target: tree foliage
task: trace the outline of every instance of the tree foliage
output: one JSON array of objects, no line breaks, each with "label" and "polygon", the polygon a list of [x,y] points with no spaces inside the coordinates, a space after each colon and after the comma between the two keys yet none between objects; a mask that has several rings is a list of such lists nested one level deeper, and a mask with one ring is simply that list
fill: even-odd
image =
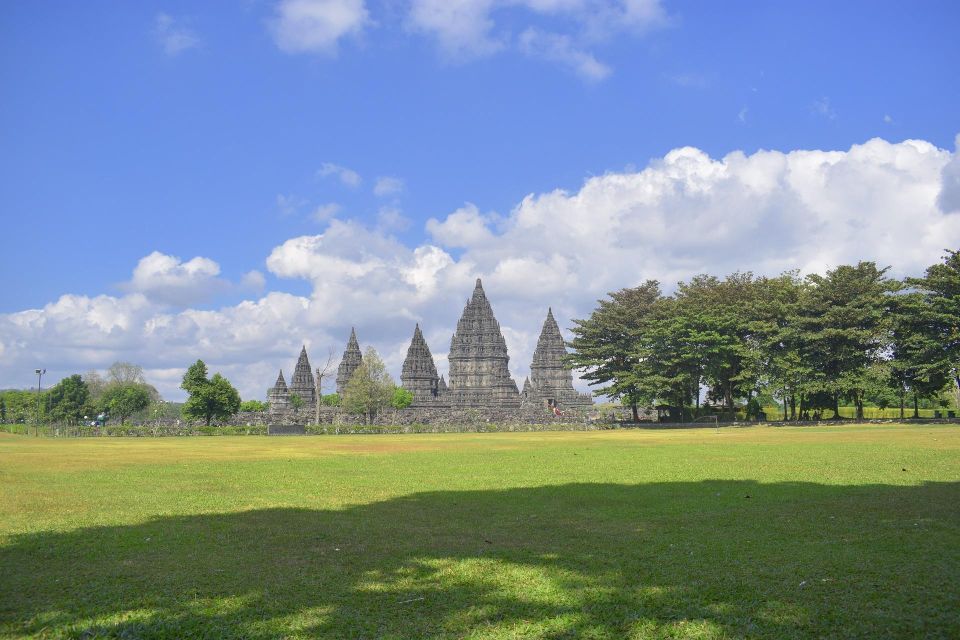
[{"label": "tree foliage", "polygon": [[938,397],[951,375],[960,388],[960,254],[950,251],[942,263],[928,268],[925,277],[898,283],[872,262],[861,262],[801,278],[793,271],[772,279],[739,272],[722,279],[704,274],[678,284],[675,294],[663,297],[656,281],[608,294],[586,320],[574,320],[571,362],[596,389],[594,393],[620,399],[636,410],[638,402],[663,406],[674,419],[685,419],[704,397],[732,416],[736,406],[748,406],[753,414],[759,413],[758,395],[780,400],[784,419],[806,418],[830,409],[836,418],[841,401],[852,403],[861,419],[867,402],[890,407],[911,395],[915,406],[920,399]]},{"label": "tree foliage", "polygon": [[239,411],[244,412],[265,412],[268,408],[268,404],[269,403],[257,400],[249,400],[245,401],[242,401],[239,406]]},{"label": "tree foliage", "polygon": [[363,361],[357,368],[344,389],[342,401],[342,405],[347,412],[357,415],[364,415],[368,422],[372,422],[376,415],[391,403],[393,397],[395,385],[384,364],[375,349],[368,347],[363,357]]},{"label": "tree foliage", "polygon": [[78,423],[88,409],[88,403],[90,399],[89,390],[85,382],[79,374],[75,374],[62,379],[48,391],[51,418],[56,421],[74,424]]},{"label": "tree foliage", "polygon": [[393,408],[398,409],[402,409],[408,407],[412,404],[414,397],[413,392],[398,386],[395,386],[393,390],[391,401],[390,403]]},{"label": "tree foliage", "polygon": [[122,425],[129,416],[148,407],[150,403],[150,395],[145,385],[127,382],[110,384],[104,392],[100,400],[101,407],[114,417],[118,418]]},{"label": "tree foliage", "polygon": [[197,360],[185,373],[182,381],[181,388],[188,392],[189,396],[182,409],[183,416],[188,419],[203,419],[206,425],[210,426],[212,419],[227,419],[240,409],[241,402],[240,395],[228,380],[218,373],[208,380],[206,364],[201,360]]}]

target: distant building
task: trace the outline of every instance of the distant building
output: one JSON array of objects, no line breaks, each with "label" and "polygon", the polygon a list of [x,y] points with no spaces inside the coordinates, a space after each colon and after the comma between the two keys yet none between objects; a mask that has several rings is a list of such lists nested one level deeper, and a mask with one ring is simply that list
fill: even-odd
[{"label": "distant building", "polygon": [[[417,323],[402,367],[401,385],[414,394],[412,408],[459,409],[469,408],[514,409],[539,406],[561,409],[590,407],[593,403],[590,395],[577,392],[573,387],[571,368],[565,363],[566,350],[560,330],[550,308],[542,328],[531,366],[531,374],[520,392],[509,372],[506,342],[482,286],[481,279],[477,279],[475,288],[463,311],[452,339],[449,354],[449,384],[438,372],[431,352]],[[313,378],[305,348],[301,351],[289,390],[281,372],[274,386],[268,392],[271,413],[282,413],[291,409],[290,396],[295,393],[304,401],[304,409],[313,409],[317,400]],[[342,394],[351,377],[363,361],[356,331],[352,330],[338,369],[336,381],[337,392]]]}]

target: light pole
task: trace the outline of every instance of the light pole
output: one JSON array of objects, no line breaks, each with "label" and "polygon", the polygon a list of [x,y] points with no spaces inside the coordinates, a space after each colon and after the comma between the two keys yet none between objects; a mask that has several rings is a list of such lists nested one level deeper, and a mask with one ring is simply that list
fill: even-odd
[{"label": "light pole", "polygon": [[38,377],[38,389],[37,402],[36,425],[36,435],[39,436],[40,407],[41,397],[41,382],[42,376],[46,373],[46,369],[38,369],[40,368],[34,370]]}]

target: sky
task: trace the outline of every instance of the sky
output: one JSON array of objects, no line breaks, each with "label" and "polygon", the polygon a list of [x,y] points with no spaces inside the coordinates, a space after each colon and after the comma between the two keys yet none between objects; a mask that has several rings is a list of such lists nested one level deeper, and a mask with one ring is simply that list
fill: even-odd
[{"label": "sky", "polygon": [[105,369],[116,360],[138,363],[167,400],[183,400],[179,384],[186,367],[199,358],[231,379],[245,399],[263,399],[281,367],[288,378],[303,343],[316,367],[341,353],[353,326],[363,347],[375,346],[396,379],[417,321],[443,374],[452,331],[477,278],[481,277],[508,344],[511,371],[521,385],[549,306],[568,337],[573,318],[586,318],[605,293],[657,278],[666,291],[695,274],[822,272],[842,264],[872,259],[898,276],[918,274],[960,244],[960,82],[960,6],[955,2],[676,2],[668,0],[289,0],[216,2],[35,2],[0,4],[0,389],[36,385],[35,368],[46,368],[45,387],[67,375]]}]

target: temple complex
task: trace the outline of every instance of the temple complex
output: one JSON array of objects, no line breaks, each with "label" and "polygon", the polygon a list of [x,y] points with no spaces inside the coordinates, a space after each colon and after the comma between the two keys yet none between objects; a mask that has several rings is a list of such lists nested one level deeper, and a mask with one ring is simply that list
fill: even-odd
[{"label": "temple complex", "polygon": [[[415,327],[400,376],[402,387],[413,393],[412,408],[447,410],[478,409],[505,410],[535,409],[539,407],[562,410],[587,408],[593,404],[590,395],[577,392],[572,385],[572,372],[565,362],[566,350],[559,327],[550,308],[544,322],[533,358],[530,375],[520,392],[508,369],[509,357],[501,329],[483,289],[481,280],[477,279],[475,288],[462,313],[452,338],[449,354],[449,382],[438,373],[433,357],[418,323]],[[292,393],[301,397],[304,409],[313,409],[317,400],[313,377],[305,348],[302,348],[289,389],[281,371],[274,386],[268,392],[271,415],[289,411]],[[353,328],[337,371],[336,392],[342,395],[348,382],[362,362],[362,354]]]}]

